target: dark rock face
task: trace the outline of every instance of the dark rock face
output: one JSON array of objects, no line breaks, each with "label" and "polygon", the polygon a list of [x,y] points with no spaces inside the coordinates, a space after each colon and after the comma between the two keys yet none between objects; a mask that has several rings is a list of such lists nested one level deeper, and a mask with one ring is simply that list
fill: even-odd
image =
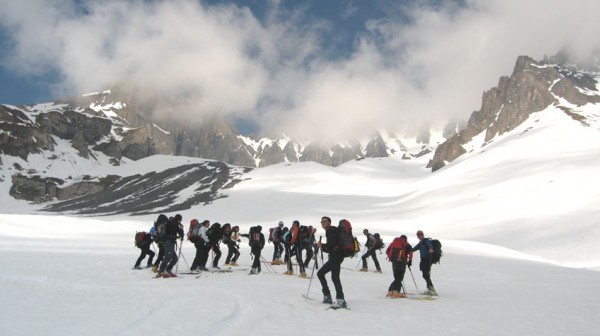
[{"label": "dark rock face", "polygon": [[571,103],[580,106],[589,103],[596,103],[600,101],[600,97],[596,95],[588,95],[581,93],[580,89],[584,86],[588,88],[597,86],[592,77],[586,76],[581,77],[579,73],[567,71],[562,66],[541,64],[526,56],[520,56],[517,61],[513,74],[509,77],[501,77],[498,87],[493,88],[483,94],[482,107],[471,115],[465,128],[437,147],[434,156],[426,167],[436,171],[465,153],[463,146],[469,142],[478,134],[485,132],[485,143],[497,136],[514,129],[525,121],[532,113],[541,111],[553,104],[558,104],[557,96],[563,98]]},{"label": "dark rock face", "polygon": [[45,132],[35,125],[24,112],[4,106],[0,105],[0,153],[19,157],[26,160],[30,153],[38,153],[44,150],[53,150],[54,144],[49,133]]},{"label": "dark rock face", "polygon": [[[108,176],[99,182],[75,184],[54,193],[69,199],[49,205],[44,210],[54,212],[72,212],[80,214],[123,214],[127,213],[138,215],[151,213],[180,211],[189,209],[193,206],[209,203],[225,196],[220,191],[229,188],[241,181],[243,175],[251,169],[233,169],[228,165],[218,162],[207,162],[203,164],[190,164],[168,169],[164,171],[124,177]],[[177,197],[182,193],[191,192],[187,197]]]}]

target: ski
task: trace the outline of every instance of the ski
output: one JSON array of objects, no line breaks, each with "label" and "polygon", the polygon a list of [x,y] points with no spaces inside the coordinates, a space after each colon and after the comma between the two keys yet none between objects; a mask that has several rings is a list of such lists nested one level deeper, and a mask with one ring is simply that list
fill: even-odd
[{"label": "ski", "polygon": [[333,310],[345,309],[346,310],[351,310],[351,308],[347,307],[348,306],[344,307],[336,305],[331,305],[331,306],[325,309],[326,310],[332,309]]},{"label": "ski", "polygon": [[434,296],[407,293],[402,297],[392,297],[386,296],[385,299],[400,300],[404,299],[413,300],[417,300],[432,301],[436,300],[436,297]]}]

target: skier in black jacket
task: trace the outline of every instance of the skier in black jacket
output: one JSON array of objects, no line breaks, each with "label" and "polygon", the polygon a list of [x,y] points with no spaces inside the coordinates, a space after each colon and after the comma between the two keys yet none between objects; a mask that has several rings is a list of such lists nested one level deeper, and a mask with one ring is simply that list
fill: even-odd
[{"label": "skier in black jacket", "polygon": [[178,258],[176,252],[177,239],[183,240],[184,234],[183,225],[181,224],[182,218],[181,214],[177,214],[174,219],[169,221],[166,226],[166,236],[163,244],[165,251],[165,255],[160,265],[159,270],[157,277],[176,277],[176,275],[172,272],[172,268],[176,265]]},{"label": "skier in black jacket", "polygon": [[336,291],[336,302],[339,307],[346,308],[346,303],[340,279],[340,272],[341,264],[344,259],[344,255],[340,245],[340,234],[338,228],[334,226],[331,226],[331,218],[324,216],[321,220],[321,224],[326,233],[327,242],[323,244],[319,241],[316,245],[330,255],[328,260],[317,273],[317,274],[322,286],[322,291],[324,296],[323,303],[333,303],[329,287],[325,278],[326,274],[331,271],[331,278]]},{"label": "skier in black jacket", "polygon": [[156,253],[150,249],[150,247],[153,241],[152,237],[150,233],[146,233],[144,236],[143,241],[136,245],[141,251],[140,255],[136,261],[133,269],[142,269],[140,265],[147,255],[149,256],[147,263],[147,267],[152,267],[152,261]]},{"label": "skier in black jacket", "polygon": [[[252,268],[250,274],[259,274],[261,271],[261,252],[264,247],[265,243],[265,238],[262,232],[262,227],[259,225],[251,228],[249,233],[247,236],[249,239],[249,245],[251,248],[251,253],[253,256],[253,263]],[[245,234],[241,236],[246,236]]]}]

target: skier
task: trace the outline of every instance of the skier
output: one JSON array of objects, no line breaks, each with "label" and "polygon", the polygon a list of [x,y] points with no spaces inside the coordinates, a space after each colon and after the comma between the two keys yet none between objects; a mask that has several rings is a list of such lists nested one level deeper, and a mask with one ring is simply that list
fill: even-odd
[{"label": "skier", "polygon": [[163,240],[158,235],[156,231],[158,226],[163,223],[167,223],[169,219],[166,215],[160,214],[150,231],[150,235],[151,234],[158,247],[158,254],[156,259],[152,267],[152,272],[157,273],[160,264],[164,258],[165,252],[163,244]]},{"label": "skier", "polygon": [[388,289],[387,297],[398,298],[405,297],[401,292],[402,288],[402,284],[407,264],[410,268],[412,264],[412,256],[413,258],[412,246],[407,241],[406,235],[402,235],[399,237],[394,239],[386,251],[388,258],[392,263],[393,274],[394,278]]},{"label": "skier", "polygon": [[329,272],[331,272],[331,278],[336,291],[336,307],[346,308],[347,307],[340,279],[340,274],[341,264],[344,259],[344,255],[340,245],[340,234],[338,228],[331,225],[331,218],[324,216],[321,220],[322,227],[326,232],[326,243],[317,242],[318,247],[330,255],[328,260],[317,273],[319,279],[322,286],[322,291],[324,296],[323,303],[333,304],[332,299],[325,275]]},{"label": "skier", "polygon": [[212,268],[217,270],[221,268],[217,266],[222,254],[220,248],[220,243],[223,237],[223,234],[220,223],[213,223],[207,232],[209,240],[209,251],[212,249],[214,258],[213,257]]},{"label": "skier", "polygon": [[282,241],[284,222],[279,220],[278,226],[275,227],[270,234],[269,241],[273,242],[274,246],[273,258],[271,264],[272,265],[281,265],[282,263],[281,258],[284,248]]},{"label": "skier", "polygon": [[208,250],[208,238],[206,234],[206,230],[210,222],[206,220],[199,224],[197,235],[193,242],[196,249],[196,254],[191,266],[191,272],[196,271],[207,270],[205,266],[207,258]]},{"label": "skier", "polygon": [[199,232],[200,241],[203,243],[199,244],[200,250],[200,254],[197,256],[198,260],[197,264],[196,269],[202,271],[209,271],[206,267],[210,250],[209,243],[209,238],[207,234],[208,229],[210,224],[210,220],[204,220],[201,225]]},{"label": "skier", "polygon": [[142,242],[136,243],[136,247],[138,247],[141,251],[139,258],[136,261],[133,269],[142,269],[140,265],[144,258],[148,255],[149,257],[147,264],[147,267],[152,267],[152,261],[156,253],[150,249],[150,247],[153,241],[151,233],[145,233]]},{"label": "skier", "polygon": [[251,248],[251,253],[253,256],[253,263],[252,268],[250,274],[259,274],[261,271],[261,252],[263,248],[265,243],[265,239],[262,232],[262,228],[260,225],[255,227],[251,227],[250,231],[248,235],[249,241],[249,245]]},{"label": "skier", "polygon": [[183,240],[184,234],[183,225],[181,224],[182,216],[178,213],[173,219],[168,221],[166,228],[166,236],[163,244],[165,251],[165,255],[160,265],[157,277],[163,277],[165,278],[177,276],[172,272],[172,268],[177,264],[178,259],[176,252],[177,239]]},{"label": "skier", "polygon": [[426,282],[428,290],[422,293],[426,295],[437,295],[431,279],[430,273],[431,269],[431,255],[434,251],[433,250],[433,246],[430,239],[426,239],[422,230],[418,230],[416,234],[419,241],[412,249],[413,252],[419,250],[420,254],[420,262],[419,266],[421,271],[422,271],[422,275]]},{"label": "skier", "polygon": [[236,262],[240,254],[237,247],[237,243],[239,238],[238,233],[239,227],[236,226],[232,228],[230,224],[226,223],[223,227],[223,242],[228,246],[228,252],[225,263],[226,266],[239,266]]},{"label": "skier", "polygon": [[376,253],[377,249],[377,240],[367,229],[363,229],[363,234],[368,238],[364,246],[368,249],[362,257],[362,267],[361,272],[368,272],[367,261],[367,257],[371,256],[376,267],[376,272],[380,273],[382,272],[380,266],[379,262],[378,262]]}]

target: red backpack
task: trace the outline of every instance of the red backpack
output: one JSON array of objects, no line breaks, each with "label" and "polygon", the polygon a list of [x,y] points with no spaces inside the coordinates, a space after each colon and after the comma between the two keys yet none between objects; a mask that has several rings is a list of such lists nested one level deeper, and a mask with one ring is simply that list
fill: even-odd
[{"label": "red backpack", "polygon": [[[412,260],[412,249],[411,245],[407,243],[405,238],[400,237],[396,237],[386,250],[386,254],[389,260],[392,261],[396,260],[397,261],[403,260],[404,261]],[[406,245],[404,244],[406,241]]]},{"label": "red backpack", "polygon": [[187,237],[189,241],[193,243],[197,241],[199,228],[200,227],[199,222],[197,219],[192,219],[190,222],[189,228],[187,233]]},{"label": "red backpack", "polygon": [[136,232],[134,240],[135,244],[136,247],[140,248],[146,244],[145,238],[147,233],[144,231],[140,232]]}]

